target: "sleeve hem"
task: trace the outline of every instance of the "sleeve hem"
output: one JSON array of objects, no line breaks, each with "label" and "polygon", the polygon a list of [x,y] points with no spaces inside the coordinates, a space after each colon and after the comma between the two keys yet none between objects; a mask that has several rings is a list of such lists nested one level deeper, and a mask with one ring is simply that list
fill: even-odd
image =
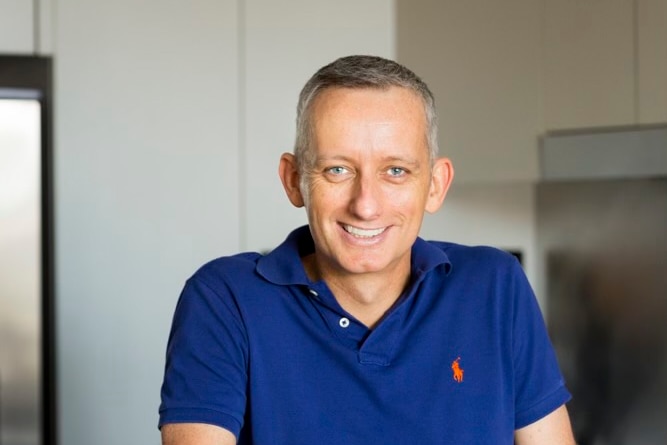
[{"label": "sleeve hem", "polygon": [[528,408],[517,412],[515,418],[515,429],[520,429],[544,417],[567,402],[571,399],[571,395],[565,386],[559,386],[556,390],[535,404]]},{"label": "sleeve hem", "polygon": [[216,410],[197,408],[173,408],[161,411],[158,426],[160,429],[164,424],[181,423],[200,423],[218,426],[228,430],[234,434],[238,439],[242,425],[242,423],[233,416]]}]

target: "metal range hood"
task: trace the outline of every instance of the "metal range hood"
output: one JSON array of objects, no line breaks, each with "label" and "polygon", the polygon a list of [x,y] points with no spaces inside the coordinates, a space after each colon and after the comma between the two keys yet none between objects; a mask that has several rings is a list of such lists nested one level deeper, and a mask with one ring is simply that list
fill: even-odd
[{"label": "metal range hood", "polygon": [[667,176],[667,123],[662,125],[623,127],[599,128],[584,130],[558,131],[549,132],[541,141],[540,152],[540,162],[541,180],[546,181],[645,178],[660,176]]}]

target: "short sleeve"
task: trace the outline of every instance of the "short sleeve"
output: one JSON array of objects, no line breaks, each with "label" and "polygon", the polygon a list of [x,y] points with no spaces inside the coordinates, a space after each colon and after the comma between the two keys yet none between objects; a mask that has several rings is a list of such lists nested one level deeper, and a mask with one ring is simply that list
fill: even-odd
[{"label": "short sleeve", "polygon": [[165,372],[161,393],[161,398],[159,426],[169,423],[205,423],[220,426],[229,430],[238,437],[242,426],[246,403],[247,369],[247,337],[238,306],[229,287],[223,283],[217,284],[215,289],[195,274],[186,284],[180,296],[175,312],[167,348]]},{"label": "short sleeve", "polygon": [[514,273],[515,293],[513,327],[513,349],[514,371],[515,401],[515,430],[524,427],[542,418],[570,400],[571,396],[566,388],[544,321],[541,311],[534,294],[520,266],[516,263]]}]

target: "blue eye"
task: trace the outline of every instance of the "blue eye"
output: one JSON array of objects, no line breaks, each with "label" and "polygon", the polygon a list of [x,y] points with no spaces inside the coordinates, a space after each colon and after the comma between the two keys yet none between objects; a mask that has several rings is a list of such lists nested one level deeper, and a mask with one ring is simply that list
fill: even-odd
[{"label": "blue eye", "polygon": [[406,172],[406,170],[400,167],[392,167],[388,169],[388,171],[389,175],[394,176],[401,176],[405,174]]},{"label": "blue eye", "polygon": [[341,175],[347,172],[347,169],[344,167],[339,166],[335,166],[328,169],[328,172],[334,175]]}]

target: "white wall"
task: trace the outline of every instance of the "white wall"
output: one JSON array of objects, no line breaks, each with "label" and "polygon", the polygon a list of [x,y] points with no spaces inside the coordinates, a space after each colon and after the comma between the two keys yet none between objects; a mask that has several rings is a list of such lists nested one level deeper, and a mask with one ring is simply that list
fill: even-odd
[{"label": "white wall", "polygon": [[31,54],[34,50],[34,4],[32,1],[20,0],[0,0],[0,53],[11,54]]},{"label": "white wall", "polygon": [[204,261],[239,249],[239,184],[238,163],[237,18],[235,1],[197,0],[188,3],[162,0],[130,1],[59,0],[55,23],[55,147],[56,269],[59,443],[64,445],[158,443],[157,412],[168,328],[178,294],[186,277]]}]

